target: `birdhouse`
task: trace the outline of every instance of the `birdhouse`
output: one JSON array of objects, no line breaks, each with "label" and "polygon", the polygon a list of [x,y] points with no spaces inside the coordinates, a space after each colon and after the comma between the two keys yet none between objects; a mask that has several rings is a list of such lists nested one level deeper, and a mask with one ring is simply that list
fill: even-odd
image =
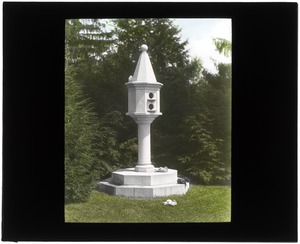
[{"label": "birdhouse", "polygon": [[156,117],[162,114],[160,111],[160,89],[163,85],[157,82],[147,53],[148,47],[145,45],[141,45],[141,53],[133,76],[130,76],[126,85],[128,89],[128,111],[126,114],[132,117],[137,124],[138,130],[138,160],[135,167],[117,170],[112,173],[112,177],[105,181],[100,182],[100,190],[115,195],[131,197],[141,197],[146,198],[161,197],[171,195],[181,195],[186,193],[186,188],[184,184],[178,184],[177,174],[177,170],[169,169],[166,167],[155,168],[151,160],[151,124]]},{"label": "birdhouse", "polygon": [[128,89],[128,112],[127,114],[135,119],[138,116],[146,116],[155,117],[161,115],[160,108],[160,89],[163,84],[157,82],[149,57],[147,53],[148,47],[144,43],[141,47],[141,53],[133,76],[130,76],[126,85]]}]

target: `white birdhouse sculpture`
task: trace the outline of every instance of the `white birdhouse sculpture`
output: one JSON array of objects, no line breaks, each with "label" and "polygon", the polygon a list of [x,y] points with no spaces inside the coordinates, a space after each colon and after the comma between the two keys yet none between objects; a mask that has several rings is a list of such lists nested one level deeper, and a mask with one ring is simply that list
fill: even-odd
[{"label": "white birdhouse sculpture", "polygon": [[148,47],[144,43],[141,47],[141,53],[133,76],[130,76],[126,85],[128,89],[128,115],[135,119],[140,116],[149,116],[154,118],[162,114],[160,111],[160,89],[163,84],[157,82],[149,57],[147,53]]}]

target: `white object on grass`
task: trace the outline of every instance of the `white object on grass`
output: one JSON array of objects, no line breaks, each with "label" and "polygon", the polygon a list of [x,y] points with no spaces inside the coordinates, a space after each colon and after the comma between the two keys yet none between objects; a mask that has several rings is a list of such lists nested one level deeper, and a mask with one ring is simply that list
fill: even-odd
[{"label": "white object on grass", "polygon": [[171,200],[169,199],[165,202],[162,203],[165,205],[169,205],[173,206],[177,205],[177,204],[176,200]]}]

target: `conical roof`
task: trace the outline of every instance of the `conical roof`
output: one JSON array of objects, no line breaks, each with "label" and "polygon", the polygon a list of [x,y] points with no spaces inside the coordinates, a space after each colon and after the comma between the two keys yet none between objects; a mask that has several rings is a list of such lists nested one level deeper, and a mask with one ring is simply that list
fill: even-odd
[{"label": "conical roof", "polygon": [[156,83],[157,81],[152,67],[148,53],[147,54],[148,46],[144,44],[141,46],[141,50],[142,52],[139,57],[139,58],[133,77],[131,77],[130,81],[133,82],[139,82]]}]

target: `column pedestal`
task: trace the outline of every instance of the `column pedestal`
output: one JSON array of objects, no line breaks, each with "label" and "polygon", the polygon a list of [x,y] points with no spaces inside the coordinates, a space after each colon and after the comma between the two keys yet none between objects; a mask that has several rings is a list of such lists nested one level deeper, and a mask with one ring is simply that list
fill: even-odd
[{"label": "column pedestal", "polygon": [[154,166],[152,165],[151,158],[151,137],[150,132],[151,124],[155,118],[156,116],[136,116],[134,119],[138,126],[138,161],[136,166],[135,169],[136,172],[154,172]]},{"label": "column pedestal", "polygon": [[135,171],[138,172],[154,172],[154,168],[155,169],[153,165],[136,165],[135,167]]},{"label": "column pedestal", "polygon": [[140,172],[152,172],[154,171],[154,167],[151,162],[151,143],[150,128],[152,120],[150,121],[139,121],[138,124],[138,160],[137,164],[135,168],[135,171]]}]

